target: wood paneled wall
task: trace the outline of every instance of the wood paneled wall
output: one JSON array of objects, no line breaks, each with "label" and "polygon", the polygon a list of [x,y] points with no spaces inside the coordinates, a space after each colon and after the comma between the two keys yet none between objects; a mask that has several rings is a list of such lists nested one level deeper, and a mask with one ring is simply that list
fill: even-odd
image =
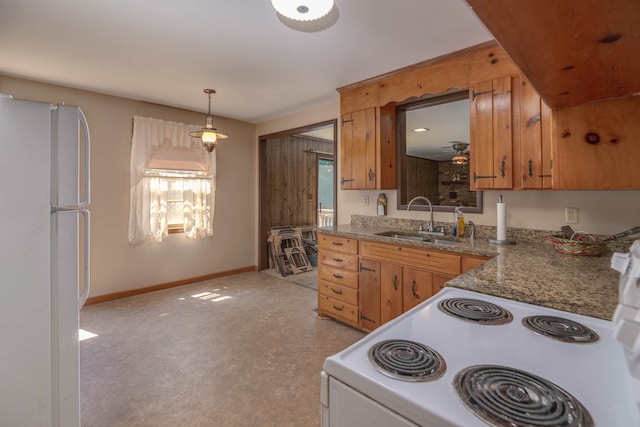
[{"label": "wood paneled wall", "polygon": [[286,226],[315,225],[317,213],[317,166],[316,162],[318,155],[309,151],[331,152],[333,148],[333,142],[296,136],[287,136],[282,138],[271,139],[266,142],[267,167],[265,173],[267,195],[267,205],[263,207],[262,216],[270,226]]},{"label": "wood paneled wall", "polygon": [[422,158],[411,156],[407,156],[405,168],[406,172],[406,181],[407,201],[417,196],[424,196],[428,198],[436,205],[439,199],[438,196],[438,162]]}]

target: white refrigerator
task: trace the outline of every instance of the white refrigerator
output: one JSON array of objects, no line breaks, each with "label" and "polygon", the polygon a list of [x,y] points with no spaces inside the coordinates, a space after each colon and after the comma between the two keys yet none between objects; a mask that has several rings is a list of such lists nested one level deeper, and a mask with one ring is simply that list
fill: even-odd
[{"label": "white refrigerator", "polygon": [[80,423],[78,317],[89,291],[89,213],[86,209],[90,201],[89,164],[90,139],[86,119],[79,107],[48,104],[14,99],[6,95],[0,95],[0,400],[0,427],[78,427]]}]

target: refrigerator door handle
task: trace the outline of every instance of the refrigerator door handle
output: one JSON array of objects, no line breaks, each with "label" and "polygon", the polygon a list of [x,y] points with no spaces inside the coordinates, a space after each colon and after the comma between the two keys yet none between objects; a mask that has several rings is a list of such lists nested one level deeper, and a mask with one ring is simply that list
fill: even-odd
[{"label": "refrigerator door handle", "polygon": [[84,182],[85,186],[85,192],[84,200],[80,201],[77,207],[87,207],[90,203],[90,144],[90,134],[88,125],[86,117],[83,112],[80,108],[78,108],[79,116],[79,121],[82,126],[83,131],[84,135],[84,156],[85,178]]},{"label": "refrigerator door handle", "polygon": [[78,300],[78,311],[82,308],[86,302],[89,295],[90,287],[90,213],[87,209],[82,209],[77,211],[79,213],[84,217],[84,266],[83,270],[84,274],[84,289]]},{"label": "refrigerator door handle", "polygon": [[52,208],[52,214],[68,213],[79,214],[84,217],[84,264],[83,268],[84,288],[78,300],[78,310],[80,310],[85,304],[90,292],[90,213],[87,209],[64,208]]}]

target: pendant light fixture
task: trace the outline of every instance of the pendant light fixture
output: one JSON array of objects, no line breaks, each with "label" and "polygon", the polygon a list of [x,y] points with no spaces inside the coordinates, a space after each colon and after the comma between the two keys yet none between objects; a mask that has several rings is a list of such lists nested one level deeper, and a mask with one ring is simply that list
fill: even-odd
[{"label": "pendant light fixture", "polygon": [[228,138],[228,135],[218,132],[216,128],[213,127],[213,117],[211,114],[211,95],[217,92],[213,89],[204,89],[204,93],[208,94],[208,113],[205,120],[205,126],[198,131],[190,132],[190,136],[201,139],[203,148],[208,152],[212,152],[216,147],[218,139]]},{"label": "pendant light fixture", "polygon": [[287,18],[298,21],[314,21],[324,17],[334,8],[334,0],[272,0],[272,4],[275,10],[281,15]]}]

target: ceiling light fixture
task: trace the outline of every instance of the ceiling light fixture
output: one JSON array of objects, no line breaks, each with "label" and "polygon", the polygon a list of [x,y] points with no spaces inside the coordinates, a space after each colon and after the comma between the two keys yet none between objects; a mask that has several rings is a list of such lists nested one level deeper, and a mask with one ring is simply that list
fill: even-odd
[{"label": "ceiling light fixture", "polygon": [[469,161],[470,158],[468,154],[468,150],[469,144],[460,142],[453,144],[452,148],[455,150],[455,154],[452,159],[452,164],[462,165],[466,165]]},{"label": "ceiling light fixture", "polygon": [[205,120],[205,126],[198,131],[190,132],[190,136],[201,139],[203,148],[208,152],[212,152],[216,147],[218,139],[223,139],[228,138],[228,135],[218,132],[216,128],[213,127],[213,117],[211,114],[211,95],[217,92],[213,89],[204,89],[204,93],[208,94],[209,103],[208,104],[208,113]]},{"label": "ceiling light fixture", "polygon": [[457,154],[452,158],[452,162],[453,164],[462,165],[467,164],[469,160],[469,158],[467,155],[463,154]]},{"label": "ceiling light fixture", "polygon": [[431,130],[425,127],[423,127],[421,128],[411,129],[415,132],[425,132]]},{"label": "ceiling light fixture", "polygon": [[334,0],[272,0],[272,5],[277,12],[284,17],[298,21],[314,21],[324,17],[334,8]]}]

